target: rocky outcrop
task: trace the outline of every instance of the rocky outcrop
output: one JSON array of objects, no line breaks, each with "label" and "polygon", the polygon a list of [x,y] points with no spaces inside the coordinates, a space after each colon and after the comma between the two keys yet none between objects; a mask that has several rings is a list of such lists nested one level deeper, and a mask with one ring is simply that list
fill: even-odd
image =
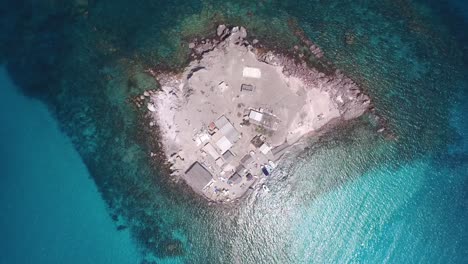
[{"label": "rocky outcrop", "polygon": [[271,51],[270,52],[259,54],[259,59],[269,64],[277,66],[279,65],[283,66],[283,73],[288,76],[293,76],[301,79],[308,87],[316,87],[323,91],[328,92],[332,97],[338,108],[344,120],[349,120],[355,118],[361,115],[370,108],[370,100],[368,96],[363,93],[356,83],[342,73],[338,69],[333,75],[327,75],[313,68],[311,68],[305,63],[298,63],[294,60],[281,54],[276,54]]}]

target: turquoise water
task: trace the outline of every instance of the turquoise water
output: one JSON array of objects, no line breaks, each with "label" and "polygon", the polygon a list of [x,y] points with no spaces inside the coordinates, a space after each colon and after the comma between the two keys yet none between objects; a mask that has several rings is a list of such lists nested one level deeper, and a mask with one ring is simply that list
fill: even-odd
[{"label": "turquoise water", "polygon": [[24,97],[12,83],[4,68],[0,67],[0,123],[0,156],[2,160],[0,207],[2,214],[0,221],[0,228],[3,239],[0,257],[0,263],[137,263],[139,258],[138,251],[127,230],[119,231],[109,215],[106,207],[79,155],[74,148],[69,138],[59,130],[56,122],[43,104],[37,100]]},{"label": "turquoise water", "polygon": [[[47,2],[24,5],[12,0],[0,10],[0,44],[1,58],[22,96],[10,85],[2,86],[1,124],[2,198],[2,231],[11,242],[0,246],[1,261],[7,263],[80,263],[350,263],[468,263],[468,147],[466,114],[468,110],[468,62],[467,7],[463,0],[452,5],[438,1],[222,1],[122,1],[99,0],[79,5],[79,1]],[[219,22],[245,25],[259,40],[279,43],[277,49],[290,50],[298,42],[291,33],[290,25],[297,25],[325,51],[326,60],[310,62],[328,69],[339,68],[359,83],[370,96],[389,133],[379,134],[372,117],[367,116],[346,124],[311,142],[310,148],[298,157],[287,161],[268,183],[269,193],[256,193],[235,206],[211,206],[195,196],[182,184],[174,184],[148,153],[158,150],[142,115],[129,101],[135,95],[157,84],[142,71],[150,67],[162,68],[184,65],[190,39],[211,31]],[[344,36],[353,36],[353,43],[347,44]]]}]

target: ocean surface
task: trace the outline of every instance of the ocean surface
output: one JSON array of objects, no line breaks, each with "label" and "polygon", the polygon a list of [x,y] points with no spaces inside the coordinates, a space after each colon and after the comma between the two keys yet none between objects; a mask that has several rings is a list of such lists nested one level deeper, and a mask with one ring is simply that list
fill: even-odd
[{"label": "ocean surface", "polygon": [[0,155],[2,160],[0,208],[2,215],[0,219],[0,229],[4,239],[1,245],[0,263],[135,263],[139,256],[138,251],[128,231],[117,231],[114,223],[108,213],[106,206],[79,155],[68,137],[59,130],[57,123],[42,103],[35,99],[24,97],[12,82],[2,65],[0,69],[0,113],[0,140],[1,144]]},{"label": "ocean surface", "polygon": [[[4,0],[0,7],[0,154],[0,231],[4,238],[0,246],[0,263],[468,263],[468,45],[468,5],[466,1],[274,1],[216,1],[212,0],[168,1],[22,1]],[[144,69],[177,69],[187,62],[188,44],[191,40],[212,33],[218,23],[245,25],[252,35],[273,48],[288,52],[300,43],[291,31],[300,29],[326,52],[323,60],[311,59],[310,64],[325,70],[339,69],[356,81],[372,98],[379,121],[371,114],[342,125],[319,138],[311,139],[310,147],[298,157],[287,159],[267,183],[270,192],[257,191],[234,206],[214,206],[194,195],[183,183],[174,183],[149,154],[158,150],[153,131],[148,126],[143,113],[130,100],[143,91],[157,87],[155,81],[144,73]],[[376,132],[384,124],[384,133]]]}]

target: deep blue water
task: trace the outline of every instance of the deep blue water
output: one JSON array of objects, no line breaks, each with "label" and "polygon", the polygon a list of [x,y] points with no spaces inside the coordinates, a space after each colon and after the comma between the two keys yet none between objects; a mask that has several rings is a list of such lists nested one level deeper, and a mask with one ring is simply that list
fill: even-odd
[{"label": "deep blue water", "polygon": [[4,241],[1,246],[0,263],[137,263],[139,258],[138,251],[127,230],[117,232],[116,225],[109,215],[105,204],[98,192],[85,166],[68,137],[59,130],[56,122],[43,104],[37,100],[24,97],[12,83],[4,67],[0,67],[0,123],[0,156],[2,163],[0,185],[0,209],[2,213],[0,219],[0,231]]},{"label": "deep blue water", "polygon": [[[0,263],[368,263],[468,263],[468,35],[468,5],[467,1],[453,0],[450,4],[438,1],[261,1],[140,1],[136,2],[100,0],[82,4],[78,1],[55,3],[37,2],[33,4],[11,1],[0,9],[0,51],[8,73],[2,69],[0,95],[1,233],[6,237],[0,245]],[[177,66],[184,63],[188,39],[209,32],[217,22],[246,25],[250,32],[263,41],[275,41],[285,50],[295,43],[287,25],[296,24],[323,49],[330,64],[314,61],[315,65],[339,68],[359,83],[373,99],[376,110],[392,133],[384,135],[377,133],[372,118],[365,117],[344,126],[311,143],[310,149],[294,160],[287,161],[268,183],[270,192],[251,196],[234,207],[209,206],[186,190],[183,185],[171,183],[159,165],[147,158],[155,147],[145,124],[141,125],[141,114],[128,102],[133,96],[157,84],[142,71],[149,67]],[[344,36],[354,36],[354,44],[346,44]]]}]

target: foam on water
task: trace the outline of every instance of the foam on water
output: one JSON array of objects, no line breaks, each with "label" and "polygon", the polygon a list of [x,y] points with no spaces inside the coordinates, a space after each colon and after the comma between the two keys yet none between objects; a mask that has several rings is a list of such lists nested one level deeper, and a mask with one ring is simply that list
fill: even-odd
[{"label": "foam on water", "polygon": [[8,77],[4,67],[0,68],[0,157],[2,166],[0,174],[0,233],[4,236],[0,245],[0,263],[136,263],[139,258],[138,251],[127,230],[117,231],[108,213],[105,205],[80,157],[67,137],[59,131],[57,124],[44,105],[36,100],[22,96]]}]

